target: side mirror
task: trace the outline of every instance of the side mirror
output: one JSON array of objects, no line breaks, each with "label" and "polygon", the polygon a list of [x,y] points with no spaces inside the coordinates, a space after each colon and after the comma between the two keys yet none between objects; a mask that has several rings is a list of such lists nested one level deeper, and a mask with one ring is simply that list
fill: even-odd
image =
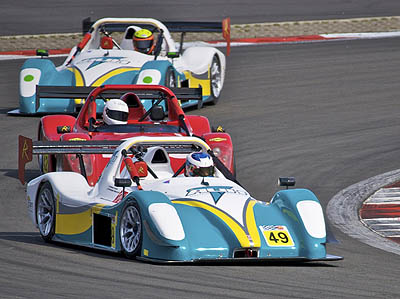
[{"label": "side mirror", "polygon": [[44,49],[38,49],[37,48],[36,53],[37,56],[41,56],[41,58],[46,57],[50,56],[49,55],[48,51]]},{"label": "side mirror", "polygon": [[167,55],[167,57],[172,59],[174,58],[178,58],[180,56],[179,52],[168,52]]},{"label": "side mirror", "polygon": [[291,186],[295,186],[295,184],[296,182],[294,177],[279,177],[278,182],[278,186],[282,186],[286,187],[286,189]]},{"label": "side mirror", "polygon": [[125,188],[126,187],[130,187],[132,183],[132,180],[131,179],[121,178],[115,178],[115,179],[114,183],[116,187],[121,187]]}]

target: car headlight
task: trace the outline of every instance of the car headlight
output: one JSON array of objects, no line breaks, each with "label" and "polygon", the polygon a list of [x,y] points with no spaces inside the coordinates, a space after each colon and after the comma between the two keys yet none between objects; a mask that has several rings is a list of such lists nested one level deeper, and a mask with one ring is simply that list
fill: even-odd
[{"label": "car headlight", "polygon": [[38,85],[40,80],[41,75],[41,71],[39,69],[35,68],[26,68],[21,71],[20,76],[20,95],[24,97],[30,97],[35,95],[36,91],[36,85]]},{"label": "car headlight", "polygon": [[141,72],[140,73],[137,82],[137,84],[144,84],[153,85],[157,85],[160,83],[161,79],[161,75],[160,71],[153,69],[147,69]]}]

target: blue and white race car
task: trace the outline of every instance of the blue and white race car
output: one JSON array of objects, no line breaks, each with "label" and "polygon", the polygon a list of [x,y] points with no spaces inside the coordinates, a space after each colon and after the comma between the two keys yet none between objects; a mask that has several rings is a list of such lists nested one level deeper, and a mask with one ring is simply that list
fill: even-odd
[{"label": "blue and white race car", "polygon": [[[277,192],[269,203],[256,200],[240,185],[214,155],[207,144],[197,137],[151,137],[141,136],[127,139],[117,146],[95,187],[89,186],[83,174],[72,172],[54,172],[41,175],[27,184],[27,198],[29,215],[45,241],[56,241],[105,250],[124,253],[127,257],[156,262],[254,261],[288,260],[305,261],[335,261],[343,258],[327,254],[326,245],[328,241],[322,208],[316,196],[308,189],[290,189]],[[40,152],[86,153],[91,151],[110,155],[111,143],[75,141],[58,145],[54,142],[42,142],[37,150],[27,145],[22,146],[21,158]],[[208,153],[213,157],[216,168],[213,176],[193,177],[182,175],[187,155],[194,151]],[[282,186],[294,185],[292,179],[280,179]]]},{"label": "blue and white race car", "polygon": [[[183,37],[186,32],[223,32],[224,37],[229,41],[230,29],[229,19],[225,19],[222,23],[206,22],[175,22],[163,23],[151,18],[103,18],[93,23],[81,42],[73,48],[62,65],[56,67],[50,59],[29,58],[23,65],[20,74],[20,89],[19,109],[13,110],[9,114],[64,113],[76,113],[82,105],[82,99],[39,99],[36,90],[36,86],[100,86],[106,84],[148,84],[163,85],[169,87],[201,87],[203,94],[203,102],[217,103],[224,85],[226,61],[225,55],[216,48],[208,46],[194,46],[183,49]],[[182,32],[181,43],[175,43],[171,36],[171,32]],[[182,102],[183,107],[194,105],[199,105],[197,101]],[[38,51],[38,55],[46,56],[46,52]],[[118,35],[115,39],[111,34]],[[98,107],[100,113],[103,107]]]}]

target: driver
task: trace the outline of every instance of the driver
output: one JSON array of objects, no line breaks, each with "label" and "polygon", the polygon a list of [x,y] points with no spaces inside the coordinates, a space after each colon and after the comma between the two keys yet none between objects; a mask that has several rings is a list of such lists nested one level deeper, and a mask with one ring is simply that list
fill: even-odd
[{"label": "driver", "polygon": [[139,52],[146,54],[151,54],[153,51],[155,46],[154,42],[154,38],[153,34],[150,30],[146,29],[141,29],[137,31],[136,31],[133,36],[133,41],[134,49]]},{"label": "driver", "polygon": [[190,177],[210,177],[214,176],[214,172],[215,172],[213,160],[209,154],[201,152],[196,152],[188,155],[186,159],[185,174],[185,176]]},{"label": "driver", "polygon": [[123,100],[119,99],[110,99],[105,105],[103,111],[103,120],[105,124],[110,125],[116,125],[127,124],[128,117],[129,113],[129,110],[127,105]]}]

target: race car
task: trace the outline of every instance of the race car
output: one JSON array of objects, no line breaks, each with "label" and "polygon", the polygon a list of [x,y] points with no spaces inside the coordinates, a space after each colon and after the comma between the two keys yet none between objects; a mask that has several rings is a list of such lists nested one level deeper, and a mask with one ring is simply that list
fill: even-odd
[{"label": "race car", "polygon": [[[335,261],[343,258],[327,254],[326,249],[327,237],[323,212],[317,197],[308,189],[288,189],[277,192],[269,202],[257,201],[232,177],[207,144],[201,138],[190,136],[179,136],[157,137],[139,136],[126,139],[115,149],[109,162],[95,186],[90,186],[83,175],[73,172],[54,172],[41,175],[27,184],[27,198],[29,215],[44,240],[68,243],[115,252],[122,252],[128,257],[157,263],[172,262],[240,261],[292,260],[297,261]],[[89,141],[84,151],[72,142],[67,146],[51,142],[42,143],[42,152],[54,152],[61,149],[73,154],[102,151],[109,153],[108,145],[99,141]],[[198,176],[188,176],[188,155],[213,159],[214,163],[209,164],[208,172],[195,172]],[[294,186],[294,178],[280,178],[280,186]],[[25,154],[32,155],[32,149],[28,147]]]},{"label": "race car", "polygon": [[[101,140],[118,141],[131,137],[144,135],[149,136],[200,136],[216,153],[230,171],[235,172],[232,141],[229,134],[220,129],[213,131],[207,118],[202,116],[190,115],[185,115],[179,103],[177,96],[182,101],[192,100],[196,102],[202,101],[201,88],[173,88],[174,92],[164,86],[156,85],[105,85],[98,87],[76,87],[38,86],[38,101],[36,105],[40,106],[40,101],[49,98],[55,102],[59,98],[83,98],[85,103],[77,117],[70,115],[47,115],[41,118],[38,127],[38,141],[53,141],[69,143],[79,141]],[[111,153],[107,154],[75,155],[60,152],[53,154],[39,154],[39,166],[42,173],[67,170],[81,172],[83,168],[81,162],[85,163],[85,175],[90,185],[94,186],[108,161]],[[107,122],[109,107],[112,113],[125,113],[126,117],[124,122]],[[124,105],[127,112],[114,111],[106,104],[116,100]],[[106,108],[102,114],[95,113],[100,102]]]},{"label": "race car", "polygon": [[[228,18],[221,23],[207,22],[175,22],[163,23],[151,18],[104,18],[93,23],[85,21],[92,25],[79,44],[73,48],[62,65],[56,67],[51,60],[32,58],[25,61],[20,72],[20,89],[19,109],[13,110],[8,114],[65,113],[74,113],[80,110],[81,99],[59,99],[55,101],[48,99],[41,100],[39,106],[36,105],[36,85],[87,86],[98,86],[106,84],[144,84],[163,85],[169,87],[202,87],[203,96],[201,104],[207,102],[216,104],[220,96],[224,84],[226,63],[225,55],[218,49],[207,46],[194,46],[183,49],[183,37],[186,32],[223,32],[224,37],[229,41],[230,23]],[[182,32],[182,36],[179,46],[172,38],[170,32]],[[182,102],[183,107],[198,105],[196,101]],[[49,54],[45,51],[36,51],[42,58]],[[111,35],[123,33],[120,41]],[[98,112],[103,109],[99,105]]]}]

